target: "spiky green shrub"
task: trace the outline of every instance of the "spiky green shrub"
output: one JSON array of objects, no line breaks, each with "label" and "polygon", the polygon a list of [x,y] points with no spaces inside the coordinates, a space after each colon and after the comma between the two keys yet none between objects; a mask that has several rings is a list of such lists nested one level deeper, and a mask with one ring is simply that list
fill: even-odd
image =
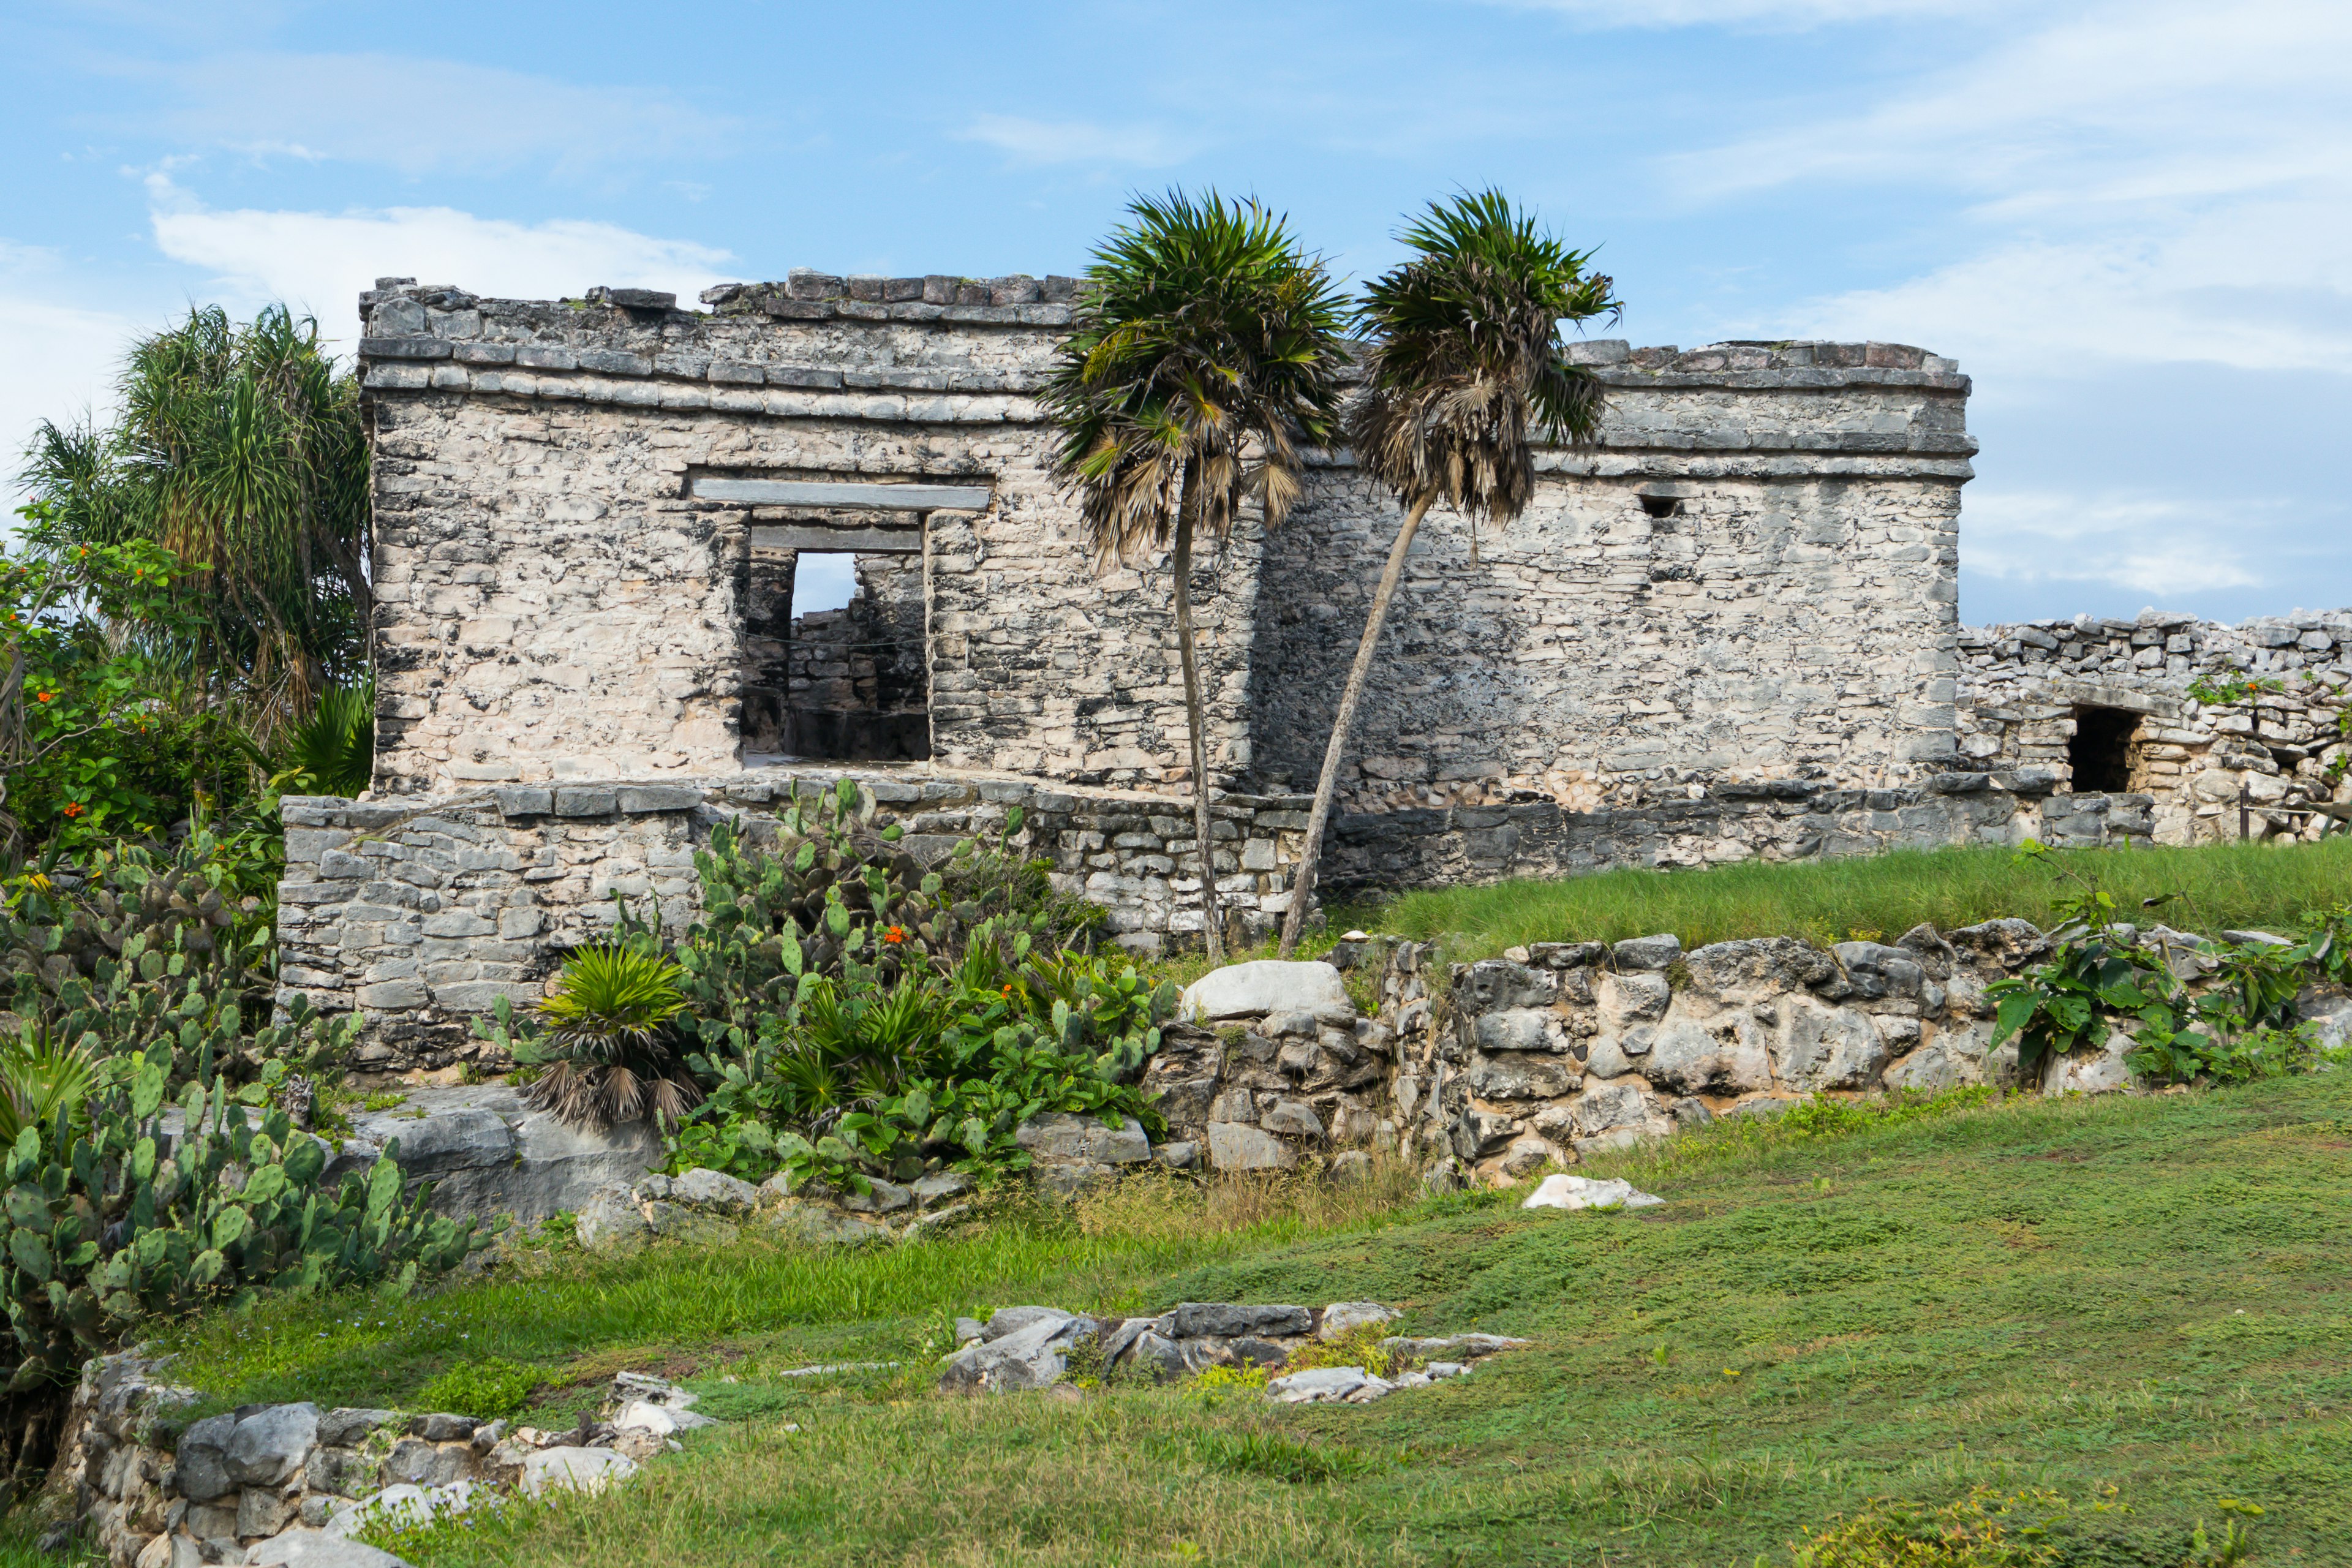
[{"label": "spiky green shrub", "polygon": [[322,691],[310,716],[289,729],[275,759],[277,769],[269,783],[278,792],[351,798],[363,793],[372,783],[374,743],[375,690],[373,677],[352,685],[331,687]]},{"label": "spiky green shrub", "polygon": [[687,1007],[679,984],[684,972],[644,939],[625,939],[578,948],[566,958],[551,994],[538,1010],[548,1030],[539,1040],[509,1045],[518,1060],[544,1068],[523,1090],[527,1100],[572,1124],[603,1128],[649,1118],[667,1130],[703,1098],[671,1038],[673,1023]]},{"label": "spiky green shrub", "polygon": [[28,1027],[21,1037],[0,1046],[0,1142],[12,1146],[24,1129],[54,1124],[73,1128],[83,1120],[86,1102],[96,1086],[100,1068],[98,1057],[86,1045],[64,1047],[42,1032]]}]

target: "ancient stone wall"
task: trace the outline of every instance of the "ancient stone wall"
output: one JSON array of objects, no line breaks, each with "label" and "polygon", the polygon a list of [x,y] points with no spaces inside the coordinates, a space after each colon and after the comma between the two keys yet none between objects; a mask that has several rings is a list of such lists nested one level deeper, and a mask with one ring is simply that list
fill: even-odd
[{"label": "ancient stone wall", "polygon": [[[503,996],[520,1007],[536,1000],[565,951],[612,928],[617,895],[674,933],[693,919],[700,894],[692,856],[719,819],[740,821],[753,839],[793,792],[832,787],[838,773],[771,769],[709,781],[508,785],[425,800],[349,801],[289,796],[283,804],[289,862],[279,889],[280,1002],[300,993],[323,1012],[365,1011],[370,1024],[352,1067],[375,1076],[470,1063],[499,1068],[471,1026]],[[1015,805],[1024,813],[1013,847],[1054,862],[1056,885],[1107,908],[1117,938],[1145,952],[1201,931],[1201,903],[1190,803],[1111,791],[1055,791],[1031,782],[920,777],[883,770],[854,775],[877,805],[877,826],[902,825],[910,851],[930,859],[967,835],[996,835]],[[1226,795],[1213,806],[1220,904],[1237,939],[1268,934],[1287,905],[1284,889],[1307,822],[1303,801]]]},{"label": "ancient stone wall", "polygon": [[[585,301],[507,302],[394,280],[363,297],[362,377],[376,448],[380,792],[423,795],[478,783],[710,775],[740,766],[746,640],[774,607],[749,592],[754,542],[821,538],[845,549],[873,530],[917,539],[929,602],[931,755],[945,765],[1082,783],[1157,786],[1184,773],[1185,732],[1164,563],[1098,574],[1048,468],[1052,440],[1033,398],[1068,314],[1069,279],[844,281],[797,277],[791,285],[712,290],[716,314],[676,310],[669,297],[603,289]],[[1236,778],[1250,763],[1244,702],[1256,534],[1246,529],[1222,558],[1202,563],[1195,582],[1214,772]],[[874,490],[904,484],[905,508]]]},{"label": "ancient stone wall", "polygon": [[[1641,805],[1717,781],[1804,780],[1817,787],[1878,787],[1923,781],[1952,755],[1958,499],[1975,445],[1963,427],[1968,383],[1948,361],[1896,344],[1721,345],[1684,353],[1608,342],[1578,345],[1609,389],[1608,413],[1592,450],[1545,453],[1533,504],[1507,527],[1433,510],[1415,541],[1342,773],[1341,800],[1360,812],[1543,799],[1580,812]],[[1339,458],[1266,547],[1252,700],[1263,788],[1311,788],[1344,677],[1402,514],[1392,500],[1357,479]]]},{"label": "ancient stone wall", "polygon": [[2113,847],[2151,840],[2150,797],[2125,793],[2053,794],[2057,775],[2043,767],[2008,773],[1937,773],[1924,786],[1867,790],[1826,788],[1800,779],[1690,787],[1685,798],[1589,813],[1573,812],[1549,801],[1367,813],[1339,817],[1327,842],[1319,885],[1334,898],[1384,889],[1483,883],[1515,877],[1563,876],[1624,867],[1689,868],[1749,859],[1789,860],[1970,845],[2018,844],[2030,837],[2062,848]]},{"label": "ancient stone wall", "polygon": [[[494,300],[396,282],[365,295],[364,383],[377,438],[383,790],[416,794],[482,782],[719,773],[773,742],[779,606],[770,552],[782,549],[908,549],[923,563],[931,757],[946,765],[1076,783],[1157,787],[1188,771],[1163,563],[1097,574],[1070,499],[1048,475],[1055,437],[1034,401],[1070,314],[1071,281],[795,279],[711,290],[712,314],[621,290],[554,304]],[[1686,353],[1601,342],[1578,350],[1611,388],[1610,415],[1594,449],[1545,453],[1537,504],[1473,548],[1458,518],[1432,518],[1367,706],[1347,798],[1364,810],[1544,798],[1578,810],[1638,805],[1713,781],[1795,778],[1846,788],[1916,783],[1951,754],[1954,527],[1972,442],[1963,428],[1968,382],[1948,361],[1895,344],[1719,345]],[[1262,788],[1307,788],[1395,515],[1339,455],[1328,457],[1262,574],[1262,531],[1249,521],[1196,572],[1213,773]]]},{"label": "ancient stone wall", "polygon": [[[2233,626],[2151,610],[2130,621],[2089,617],[1960,630],[1959,746],[1963,767],[2046,770],[2074,788],[2122,787],[2151,797],[2155,839],[2175,845],[2234,838],[2240,834],[2242,790],[2248,805],[2243,823],[2249,837],[2314,839],[2341,827],[2315,806],[2340,804],[2352,752],[2342,726],[2339,689],[2352,684],[2352,612],[2259,618]],[[2189,693],[2200,678],[2212,689],[2249,680],[2280,687],[2226,702],[2201,703]],[[2109,773],[2108,779],[2084,778],[2084,770]]]}]

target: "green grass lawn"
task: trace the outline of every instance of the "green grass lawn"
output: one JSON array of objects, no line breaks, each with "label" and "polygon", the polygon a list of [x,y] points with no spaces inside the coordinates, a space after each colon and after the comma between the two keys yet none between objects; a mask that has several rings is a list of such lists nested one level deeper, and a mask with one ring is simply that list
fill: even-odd
[{"label": "green grass lawn", "polygon": [[1559,879],[1531,879],[1406,893],[1380,905],[1336,908],[1329,915],[1332,932],[1357,927],[1423,939],[1448,936],[1455,960],[1475,960],[1526,942],[1623,938],[1673,931],[1689,947],[1738,938],[1798,934],[1825,944],[1862,934],[1889,941],[1925,921],[1945,931],[2006,915],[2053,924],[2060,900],[2092,878],[2131,910],[2147,898],[2168,900],[2140,918],[2195,930],[2291,927],[2307,914],[2352,901],[2352,837],[2337,837],[2314,846],[2235,845],[2054,852],[2038,865],[2007,848],[1959,848],[1785,864],[1754,861],[1696,870],[1619,870]]},{"label": "green grass lawn", "polygon": [[[399,1308],[285,1304],[200,1326],[184,1369],[217,1398],[398,1403],[454,1360],[498,1353],[549,1369],[548,1415],[576,1409],[593,1381],[625,1364],[684,1375],[729,1422],[613,1495],[436,1531],[400,1543],[421,1564],[1314,1563],[1786,1565],[1791,1542],[1880,1496],[1939,1505],[1979,1486],[2050,1489],[2072,1501],[2055,1536],[2072,1564],[2179,1568],[2195,1521],[2252,1518],[2257,1565],[2352,1562],[2352,1073],[2194,1094],[2000,1105],[1808,1138],[1793,1124],[1731,1123],[1605,1166],[1672,1200],[1632,1214],[1523,1214],[1507,1193],[1412,1200],[1402,1179],[1369,1190],[1214,1188],[1188,1196],[1129,1191],[1061,1216],[1013,1215],[977,1239],[826,1257],[788,1251],[662,1252],[623,1264],[555,1258],[532,1277],[476,1281]],[[823,1381],[775,1377],[793,1363],[846,1357],[919,1363],[950,1313],[1020,1301],[1137,1310],[1203,1298],[1318,1302],[1368,1296],[1406,1307],[1408,1331],[1493,1330],[1537,1341],[1459,1384],[1402,1393],[1370,1407],[1270,1407],[1255,1394],[1113,1387],[1072,1397],[943,1398],[922,1366]]]}]

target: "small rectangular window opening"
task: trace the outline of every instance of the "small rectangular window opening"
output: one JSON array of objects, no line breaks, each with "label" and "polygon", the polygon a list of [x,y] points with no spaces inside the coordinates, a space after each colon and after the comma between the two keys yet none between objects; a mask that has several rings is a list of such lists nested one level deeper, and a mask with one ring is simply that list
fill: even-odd
[{"label": "small rectangular window opening", "polygon": [[755,548],[751,552],[741,747],[748,757],[844,761],[924,761],[930,755],[923,560],[919,551],[845,552]]},{"label": "small rectangular window opening", "polygon": [[1666,519],[1678,515],[1681,510],[1681,503],[1677,499],[1668,496],[1643,494],[1639,497],[1640,504],[1646,516],[1652,519]]},{"label": "small rectangular window opening", "polygon": [[2075,731],[2067,747],[2075,793],[2121,793],[2129,788],[2134,746],[2142,715],[2127,710],[2105,707],[2079,706],[2074,711]]}]

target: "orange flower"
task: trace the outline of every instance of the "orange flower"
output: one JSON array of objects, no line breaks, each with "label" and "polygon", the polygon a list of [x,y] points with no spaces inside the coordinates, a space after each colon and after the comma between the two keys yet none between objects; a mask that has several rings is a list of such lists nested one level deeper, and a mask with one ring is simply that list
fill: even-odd
[{"label": "orange flower", "polygon": [[47,692],[41,692],[37,694],[37,700],[42,703],[48,703],[52,699],[54,693]]},{"label": "orange flower", "polygon": [[886,929],[883,934],[886,943],[898,944],[904,942],[907,933],[902,926],[893,925]]},{"label": "orange flower", "polygon": [[84,814],[86,808],[80,803],[69,803],[64,807],[63,815],[69,819]]}]

